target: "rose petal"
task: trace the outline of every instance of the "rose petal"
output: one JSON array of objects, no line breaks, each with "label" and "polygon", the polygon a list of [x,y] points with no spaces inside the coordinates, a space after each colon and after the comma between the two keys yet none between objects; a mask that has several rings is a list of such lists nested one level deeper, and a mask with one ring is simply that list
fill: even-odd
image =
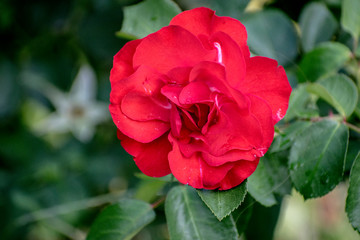
[{"label": "rose petal", "polygon": [[140,143],[131,139],[127,137],[122,136],[121,144],[126,151],[131,155],[134,156],[134,160],[136,164],[143,173],[149,176],[154,177],[161,177],[167,175],[171,173],[169,166],[168,159],[168,154],[171,150],[171,146],[167,138],[167,134],[160,137],[149,143]]},{"label": "rose petal", "polygon": [[179,101],[179,97],[180,93],[181,92],[183,88],[181,86],[173,84],[173,85],[168,84],[170,85],[166,85],[161,89],[161,93],[172,102],[178,106],[180,106],[181,105]]},{"label": "rose petal", "polygon": [[197,82],[201,81],[206,83],[209,88],[210,92],[220,92],[224,94],[225,94],[229,93],[227,84],[226,79],[226,74],[224,66],[218,63],[214,62],[208,62],[204,61],[199,63],[192,69],[190,73],[189,80],[191,82]]},{"label": "rose petal", "polygon": [[171,125],[171,133],[176,137],[180,137],[181,127],[182,129],[182,124],[179,112],[174,104],[171,109],[171,117],[170,121]]},{"label": "rose petal", "polygon": [[136,121],[129,118],[121,111],[120,105],[114,104],[110,104],[109,109],[112,116],[114,122],[118,129],[126,135],[135,140],[142,143],[148,143],[161,136],[170,129],[170,124],[162,121],[157,120],[145,121]]},{"label": "rose petal", "polygon": [[192,104],[204,102],[209,102],[210,100],[210,93],[211,93],[208,87],[205,83],[201,82],[191,82],[182,89],[179,96],[179,102],[182,104]]},{"label": "rose petal", "polygon": [[250,58],[250,51],[247,45],[247,34],[245,26],[239,21],[233,18],[229,17],[220,17],[215,15],[213,18],[212,27],[212,33],[221,32],[225,33],[233,39],[237,44],[239,46],[246,61]]},{"label": "rose petal", "polygon": [[196,8],[191,10],[185,11],[177,15],[170,21],[170,25],[177,25],[182,27],[186,29],[192,33],[196,36],[203,35],[210,36],[211,32],[213,17],[215,13],[213,10],[203,7],[199,7],[201,8]]},{"label": "rose petal", "polygon": [[284,117],[287,111],[289,98],[292,90],[283,67],[279,66],[275,60],[263,57],[252,57],[247,65],[247,70],[245,81],[240,82],[237,88],[241,90],[244,93],[248,93],[253,94],[263,99],[268,103],[272,110],[272,113],[274,124],[276,123]]},{"label": "rose petal", "polygon": [[160,104],[159,102],[155,102],[153,98],[148,96],[141,95],[136,92],[130,92],[126,94],[122,100],[121,107],[122,112],[128,117],[134,120],[141,121],[156,120],[160,120],[166,122],[170,122],[170,113],[171,105],[168,101],[166,105]]},{"label": "rose petal", "polygon": [[203,34],[208,38],[213,34],[219,32],[223,32],[229,35],[237,44],[240,47],[246,61],[250,56],[250,52],[247,46],[247,33],[244,25],[239,21],[230,17],[222,17],[216,16],[214,11],[207,8],[201,7],[180,13],[171,20],[170,25],[176,25],[181,26],[200,38]]},{"label": "rose petal", "polygon": [[189,75],[192,68],[190,67],[176,67],[172,69],[166,74],[172,84],[177,84],[181,85],[185,84],[189,82]]},{"label": "rose petal", "polygon": [[257,119],[249,113],[240,109],[235,102],[226,102],[220,98],[218,101],[218,111],[216,123],[209,127],[208,132],[205,133],[205,143],[209,145],[209,149],[213,155],[218,156],[222,155],[229,151],[234,149],[245,150],[249,150],[262,145],[262,136],[261,127]]},{"label": "rose petal", "polygon": [[111,87],[110,100],[111,104],[121,104],[122,99],[129,91],[133,92],[137,92],[142,94],[152,96],[156,95],[156,97],[163,102],[166,100],[165,98],[161,99],[162,97],[160,93],[160,90],[166,80],[164,76],[158,73],[153,69],[147,66],[140,66],[134,73],[127,77],[117,81],[113,83]]},{"label": "rose petal", "polygon": [[256,149],[263,153],[261,154],[263,155],[258,155],[258,157],[262,157],[270,146],[273,140],[274,134],[274,127],[272,119],[271,110],[270,106],[263,100],[256,96],[250,95],[248,96],[251,102],[250,109],[251,115],[256,118],[261,128],[261,132],[262,138],[263,140],[261,145],[256,147]]},{"label": "rose petal", "polygon": [[234,167],[229,171],[225,178],[221,181],[219,190],[227,190],[237,186],[240,184],[247,178],[255,171],[258,164],[260,158],[258,158],[254,161],[242,161],[236,162]]},{"label": "rose petal", "polygon": [[211,61],[216,59],[216,50],[208,50],[204,48],[198,38],[188,31],[178,26],[167,26],[152,34],[144,38],[137,48],[133,59],[134,67],[135,68],[141,65],[145,65],[150,66],[165,74],[175,67],[186,67],[193,66],[201,61]]},{"label": "rose petal", "polygon": [[225,67],[227,81],[232,87],[237,85],[241,81],[245,78],[246,70],[246,66],[245,59],[243,55],[241,50],[234,40],[232,39],[226,34],[222,32],[217,32],[211,36],[210,41],[218,46],[218,50],[221,54],[221,62]]},{"label": "rose petal", "polygon": [[113,62],[113,68],[111,69],[110,78],[111,85],[112,85],[117,82],[130,75],[134,72],[133,65],[133,56],[135,52],[137,47],[140,43],[143,40],[135,40],[133,41],[127,42],[121,49],[114,57]]},{"label": "rose petal", "polygon": [[256,159],[257,157],[253,150],[247,151],[238,150],[234,149],[236,150],[231,150],[220,156],[215,156],[211,154],[208,152],[202,152],[203,159],[207,162],[206,163],[212,166],[219,166],[229,162],[235,162],[241,160],[245,160],[252,161]]},{"label": "rose petal", "polygon": [[169,135],[169,139],[173,146],[172,150],[169,154],[169,163],[171,171],[177,180],[184,184],[188,184],[195,188],[199,188],[214,189],[218,187],[220,181],[225,177],[227,173],[232,167],[232,163],[226,164],[222,166],[216,167],[212,167],[207,164],[202,159],[200,154],[194,154],[188,158],[184,157],[180,151],[177,141]]},{"label": "rose petal", "polygon": [[246,98],[239,90],[233,89],[227,81],[226,76],[225,67],[218,63],[212,62],[208,62],[204,61],[196,65],[192,70],[190,74],[190,82],[201,81],[205,82],[211,92],[216,93],[221,93],[227,96],[232,96],[237,103],[240,109],[247,108],[248,102]]}]

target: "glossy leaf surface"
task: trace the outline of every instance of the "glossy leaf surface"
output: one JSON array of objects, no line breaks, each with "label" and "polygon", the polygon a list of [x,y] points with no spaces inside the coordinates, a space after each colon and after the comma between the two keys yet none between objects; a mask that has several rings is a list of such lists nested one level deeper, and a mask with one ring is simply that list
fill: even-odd
[{"label": "glossy leaf surface", "polygon": [[346,210],[349,220],[355,230],[356,229],[360,234],[360,151],[355,159],[351,170],[350,177],[349,185],[348,194],[346,201]]},{"label": "glossy leaf surface", "polygon": [[218,220],[197,194],[194,188],[187,186],[175,186],[168,194],[165,204],[165,211],[170,235],[170,239],[175,240],[211,239],[226,240],[238,239],[239,237],[233,218],[230,216],[220,221]]},{"label": "glossy leaf surface", "polygon": [[342,124],[332,120],[322,120],[324,121],[316,122],[304,130],[297,138],[292,146],[289,158],[289,163],[290,175],[296,189],[303,195],[305,199],[319,197],[324,195],[331,191],[341,181],[343,172],[345,155],[349,136],[348,129]]},{"label": "glossy leaf surface", "polygon": [[115,204],[109,206],[105,208],[95,220],[93,224],[87,237],[87,240],[108,240],[125,239],[129,240],[145,226],[155,219],[155,213],[150,205],[144,202],[137,200],[132,200],[124,199]]},{"label": "glossy leaf surface", "polygon": [[239,186],[226,191],[212,190],[206,190],[202,189],[197,191],[199,195],[204,202],[210,209],[219,220],[220,221],[227,216],[238,207],[243,201],[247,192],[247,185],[246,181]]}]

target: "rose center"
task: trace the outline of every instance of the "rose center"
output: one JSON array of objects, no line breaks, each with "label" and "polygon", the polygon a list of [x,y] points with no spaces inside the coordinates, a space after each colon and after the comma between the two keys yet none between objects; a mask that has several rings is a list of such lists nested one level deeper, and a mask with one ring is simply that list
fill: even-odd
[{"label": "rose center", "polygon": [[206,104],[196,104],[188,108],[183,110],[181,115],[183,122],[187,128],[200,131],[205,124],[206,124],[208,120],[208,116],[210,111],[210,107]]}]

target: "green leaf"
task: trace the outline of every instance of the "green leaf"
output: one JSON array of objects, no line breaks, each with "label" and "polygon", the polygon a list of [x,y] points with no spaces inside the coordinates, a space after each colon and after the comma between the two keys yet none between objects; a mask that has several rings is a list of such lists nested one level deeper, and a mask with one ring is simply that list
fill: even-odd
[{"label": "green leaf", "polygon": [[150,204],[137,200],[123,199],[117,203],[109,206],[105,208],[95,220],[93,224],[87,237],[87,240],[112,240],[123,239],[130,240],[134,236],[144,227],[148,224],[155,219],[155,213],[152,208]]},{"label": "green leaf", "polygon": [[356,158],[357,155],[360,151],[360,139],[356,140],[349,140],[349,142],[346,157],[344,172],[347,173],[345,172],[349,173],[352,167],[353,163]]},{"label": "green leaf", "polygon": [[169,24],[170,21],[173,17],[181,12],[181,10],[173,1],[169,0],[146,0],[138,4],[130,6],[124,8],[124,19],[122,27],[121,32],[117,33],[118,36],[126,38],[142,38],[152,33],[157,31],[161,28]]},{"label": "green leaf", "polygon": [[355,230],[357,230],[360,234],[360,151],[354,161],[352,168],[351,168],[349,184],[348,195],[346,201],[346,211],[350,222]]},{"label": "green leaf", "polygon": [[165,212],[170,235],[170,239],[175,240],[213,239],[222,240],[240,239],[234,221],[231,215],[225,218],[221,221],[219,221],[201,199],[193,188],[188,186],[183,185],[174,187],[168,194],[165,204]]},{"label": "green leaf", "polygon": [[345,75],[341,74],[337,74],[320,80],[315,83],[308,85],[307,90],[312,93],[313,93],[322,98],[335,108],[341,115],[345,117],[350,116],[354,112],[358,99],[358,91],[356,86],[354,82],[350,78]]},{"label": "green leaf", "polygon": [[259,55],[276,59],[281,65],[285,65],[291,63],[297,55],[298,38],[294,26],[289,17],[286,16],[283,12],[276,10],[265,10],[267,11],[258,12],[250,14],[241,19],[243,24],[246,26],[248,34],[248,44],[252,52]]},{"label": "green leaf", "polygon": [[358,39],[360,34],[360,16],[359,12],[360,6],[360,1],[358,0],[343,0],[342,2],[341,23],[344,29],[350,33],[351,33],[354,38],[354,39]]},{"label": "green leaf", "polygon": [[289,181],[289,175],[287,167],[287,160],[286,155],[282,156],[280,153],[276,154],[267,154],[261,158],[256,170],[248,179],[248,191],[251,196],[256,200],[263,205],[267,207],[277,204],[276,194],[284,195],[285,194],[290,193],[291,187]]},{"label": "green leaf", "polygon": [[314,2],[307,5],[303,10],[300,16],[299,24],[301,32],[301,40],[302,46],[305,52],[307,52],[314,48],[318,43],[323,42],[330,40],[332,36],[336,30],[338,26],[336,19],[324,4],[318,2]]},{"label": "green leaf", "polygon": [[231,214],[236,224],[237,229],[239,234],[240,234],[244,232],[248,225],[248,223],[252,215],[253,206],[255,202],[253,198],[249,195],[247,194],[243,202],[238,208],[234,210]]},{"label": "green leaf", "polygon": [[184,0],[180,2],[184,5],[186,9],[190,9],[198,7],[206,7],[211,8],[211,9],[216,11],[216,15],[221,16],[229,16],[235,18],[237,18],[242,15],[246,7],[250,1],[251,0],[226,0],[226,3],[222,0],[195,0],[197,1],[191,0]]},{"label": "green leaf", "polygon": [[134,194],[134,198],[140,200],[147,202],[150,202],[154,200],[158,194],[159,191],[164,187],[167,182],[166,182],[162,180],[158,180],[155,178],[151,179],[153,180],[142,180],[138,186],[135,193]]},{"label": "green leaf", "polygon": [[238,207],[243,201],[247,192],[247,186],[245,180],[242,184],[236,187],[229,190],[224,191],[214,190],[206,190],[202,189],[197,191],[199,195],[204,202],[218,219],[220,221],[227,216]]},{"label": "green leaf", "polygon": [[263,162],[264,161],[260,161],[255,172],[248,178],[248,190],[250,195],[257,201],[263,205],[267,207],[274,205],[277,203],[275,196],[273,192],[273,183],[271,182],[267,172],[266,173],[266,168]]},{"label": "green leaf", "polygon": [[296,121],[290,125],[285,129],[283,133],[282,133],[276,137],[275,138],[269,150],[269,152],[273,153],[283,151],[291,147],[298,134],[302,131],[307,127],[311,125],[311,123],[307,121]]},{"label": "green leaf", "polygon": [[245,232],[246,239],[253,240],[273,240],[274,231],[279,217],[281,206],[280,204],[269,207],[265,207],[255,202],[253,206],[252,215],[249,222]]},{"label": "green leaf", "polygon": [[287,112],[285,116],[285,120],[288,121],[296,117],[304,118],[308,118],[315,117],[319,115],[318,110],[315,103],[311,97],[311,94],[308,93],[306,89],[307,84],[300,84],[292,91],[289,102],[289,106]]},{"label": "green leaf", "polygon": [[347,127],[340,123],[332,120],[324,120],[315,123],[299,134],[292,147],[290,152],[289,163],[290,175],[295,188],[303,195],[305,199],[319,197],[324,195],[331,191],[342,179],[345,158],[349,134]]},{"label": "green leaf", "polygon": [[350,59],[351,53],[349,49],[344,45],[340,43],[334,42],[327,42],[319,45],[311,51],[306,54],[301,61],[299,65],[298,76],[299,83],[300,82],[310,81],[313,82],[320,78],[338,71],[344,64],[344,63]]}]

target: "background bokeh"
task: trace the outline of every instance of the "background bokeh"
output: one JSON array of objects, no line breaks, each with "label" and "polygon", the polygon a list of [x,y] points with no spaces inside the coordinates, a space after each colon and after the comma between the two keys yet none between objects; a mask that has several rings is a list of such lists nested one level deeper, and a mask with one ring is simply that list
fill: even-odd
[{"label": "background bokeh", "polygon": [[[124,36],[116,36],[123,22],[123,7],[137,3],[141,0],[70,0],[56,1],[34,0],[0,0],[0,214],[0,239],[58,240],[69,239],[84,239],[91,224],[103,206],[120,198],[128,196],[151,201],[152,196],[147,195],[147,188],[161,188],[162,184],[155,180],[144,180],[128,154],[122,149],[116,136],[116,129],[107,110],[110,89],[109,76],[113,56],[129,39]],[[337,188],[335,192],[325,198],[305,202],[295,192],[283,201],[274,239],[360,239],[349,224],[344,212],[344,201],[346,194],[346,182]],[[182,10],[208,4],[217,8],[219,14],[246,19],[241,9],[246,5],[249,12],[265,7],[284,11],[294,22],[298,20],[300,12],[309,1],[266,1],[262,0],[252,1],[203,1],[177,0]],[[295,33],[287,38],[283,48],[285,52],[280,54],[276,49],[267,53],[276,55],[279,61],[286,65],[294,65],[301,53],[298,40]],[[159,207],[157,220],[137,235],[136,239],[167,239],[168,235],[162,207]],[[341,1],[333,0],[324,0],[337,18],[340,13],[338,7]],[[350,37],[343,32],[338,34],[346,43]],[[292,84],[296,84],[296,80],[290,70],[289,77]],[[92,88],[95,94],[88,94]]]}]

